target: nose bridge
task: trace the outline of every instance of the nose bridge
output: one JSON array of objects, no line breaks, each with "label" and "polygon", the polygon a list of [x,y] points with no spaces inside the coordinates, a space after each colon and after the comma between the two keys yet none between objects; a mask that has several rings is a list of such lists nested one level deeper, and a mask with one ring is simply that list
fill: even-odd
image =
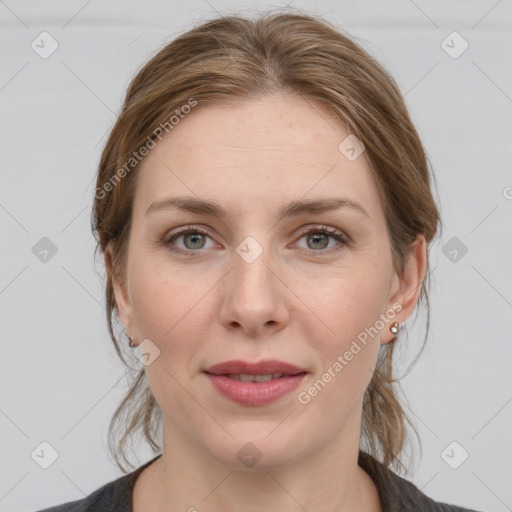
[{"label": "nose bridge", "polygon": [[271,282],[271,273],[269,269],[272,265],[271,259],[271,251],[268,244],[264,245],[250,235],[244,239],[236,248],[236,255],[234,255],[234,267],[232,284],[239,299],[246,301],[252,297],[261,304],[260,308],[273,297],[273,286],[276,284]]},{"label": "nose bridge", "polygon": [[[272,252],[268,243],[262,244],[254,237],[246,237],[236,248],[233,257],[233,268],[224,291],[222,314],[222,321],[227,326],[239,325],[247,331],[252,333],[258,331],[266,326],[275,326],[284,322],[287,316],[284,300],[282,296],[283,288],[282,284],[271,269],[275,266],[272,256]],[[269,240],[270,236],[264,239]]]}]

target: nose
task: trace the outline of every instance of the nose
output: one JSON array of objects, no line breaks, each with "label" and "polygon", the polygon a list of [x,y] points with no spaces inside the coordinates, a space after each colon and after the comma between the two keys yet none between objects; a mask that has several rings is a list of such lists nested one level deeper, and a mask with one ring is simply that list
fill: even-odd
[{"label": "nose", "polygon": [[243,331],[247,336],[260,338],[265,337],[282,329],[286,326],[289,320],[289,301],[292,294],[287,287],[284,279],[279,274],[279,266],[272,262],[268,250],[264,250],[254,261],[247,260],[235,253],[233,259],[233,267],[223,281],[220,316],[222,324],[226,329]]}]

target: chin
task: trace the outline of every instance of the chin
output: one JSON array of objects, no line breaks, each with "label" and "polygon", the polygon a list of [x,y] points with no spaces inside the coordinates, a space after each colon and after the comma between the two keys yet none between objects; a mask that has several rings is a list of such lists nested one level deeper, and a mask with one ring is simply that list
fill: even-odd
[{"label": "chin", "polygon": [[300,447],[291,434],[284,428],[278,434],[277,430],[269,435],[276,426],[275,421],[271,428],[252,429],[250,435],[246,432],[241,435],[211,444],[211,439],[207,440],[208,446],[204,448],[209,450],[213,458],[233,470],[246,470],[250,471],[261,470],[269,470],[292,463],[299,455]]}]

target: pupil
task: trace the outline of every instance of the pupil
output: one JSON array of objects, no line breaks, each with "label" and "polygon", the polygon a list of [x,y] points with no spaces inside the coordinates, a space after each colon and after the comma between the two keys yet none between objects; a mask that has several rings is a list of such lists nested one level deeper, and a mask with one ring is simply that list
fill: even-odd
[{"label": "pupil", "polygon": [[[200,234],[188,234],[190,235],[185,235],[185,245],[187,245],[186,241],[190,239],[189,237],[194,238],[201,238],[204,236]],[[192,242],[194,246],[192,248],[194,249],[201,248],[201,246],[197,248],[197,244],[196,246],[194,241]],[[186,246],[189,248],[191,247]]]},{"label": "pupil", "polygon": [[[324,237],[322,238],[326,239],[326,236],[323,234],[315,234],[310,236],[313,238],[313,242],[314,244],[318,243],[318,238],[321,237],[319,238]],[[325,242],[321,247],[322,248],[324,248],[326,246]]]}]

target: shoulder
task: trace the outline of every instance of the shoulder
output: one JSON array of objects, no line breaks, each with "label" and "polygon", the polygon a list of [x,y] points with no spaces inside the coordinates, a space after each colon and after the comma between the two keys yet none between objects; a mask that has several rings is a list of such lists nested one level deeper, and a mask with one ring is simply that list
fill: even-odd
[{"label": "shoulder", "polygon": [[81,499],[83,500],[78,500],[61,504],[56,506],[39,510],[36,512],[74,512],[78,510],[84,510],[83,506],[85,499]]},{"label": "shoulder", "polygon": [[398,500],[399,506],[397,510],[401,511],[410,510],[434,512],[481,512],[474,509],[470,509],[458,506],[454,504],[436,501],[426,495],[412,483],[396,475],[395,475],[398,480],[398,487],[401,493]]},{"label": "shoulder", "polygon": [[404,512],[413,510],[419,512],[480,512],[473,509],[464,508],[456,505],[436,501],[426,495],[412,483],[396,474],[379,461],[367,453],[360,451],[358,463],[370,476],[376,485],[384,512]]},{"label": "shoulder", "polygon": [[116,509],[120,512],[131,512],[131,508],[125,508],[130,506],[130,496],[125,479],[130,475],[126,475],[103,486],[86,497],[82,499],[65,503],[41,510],[36,512],[100,512],[112,510],[112,507],[115,503]]},{"label": "shoulder", "polygon": [[132,472],[125,475],[104,485],[85,498],[65,503],[37,511],[38,512],[109,512],[113,510],[114,504],[116,512],[132,512],[132,493],[135,481],[142,470],[158,458],[160,455],[157,456]]}]

